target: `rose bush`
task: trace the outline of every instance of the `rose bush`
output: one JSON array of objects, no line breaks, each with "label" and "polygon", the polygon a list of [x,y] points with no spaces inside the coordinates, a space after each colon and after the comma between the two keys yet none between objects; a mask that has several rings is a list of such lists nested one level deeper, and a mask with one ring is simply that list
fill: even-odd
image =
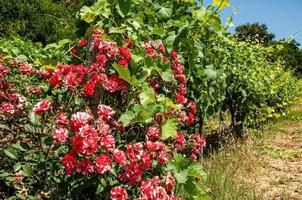
[{"label": "rose bush", "polygon": [[[45,70],[34,64],[13,60],[9,63],[0,63],[1,131],[1,156],[5,155],[1,173],[9,194],[19,198],[74,198],[129,199],[178,199],[175,188],[179,186],[178,191],[184,191],[182,183],[199,184],[194,178],[203,179],[204,175],[197,161],[201,157],[205,139],[200,133],[191,133],[186,130],[195,123],[196,104],[188,98],[186,87],[187,80],[180,55],[173,50],[169,51],[161,44],[151,41],[134,43],[128,39],[124,41],[115,41],[102,31],[97,29],[91,32],[90,36],[81,40],[71,51],[77,64],[61,64],[56,67]],[[182,162],[176,164],[172,162],[175,156],[186,164],[185,169]],[[198,186],[196,187],[195,196],[204,195]],[[176,170],[182,166],[184,172],[188,167],[186,175]]]}]

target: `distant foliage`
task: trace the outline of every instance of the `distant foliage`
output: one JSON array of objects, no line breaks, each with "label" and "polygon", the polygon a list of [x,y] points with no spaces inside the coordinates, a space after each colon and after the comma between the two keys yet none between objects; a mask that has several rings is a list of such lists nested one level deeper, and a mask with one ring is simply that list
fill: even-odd
[{"label": "distant foliage", "polygon": [[77,30],[76,23],[76,13],[84,4],[89,5],[91,4],[92,0],[78,0],[64,1],[42,0],[4,0],[0,0],[0,37],[17,34],[27,39],[29,39],[35,42],[41,42],[44,44],[56,41],[65,38],[72,37]]},{"label": "distant foliage", "polygon": [[13,58],[18,60],[21,62],[30,62],[35,63],[41,65],[55,65],[61,62],[69,62],[71,59],[71,57],[68,50],[70,45],[72,45],[71,41],[67,39],[61,40],[56,43],[52,43],[47,45],[43,47],[42,43],[34,43],[30,41],[23,39],[19,37],[3,38],[0,37],[0,61],[5,61],[13,59]]},{"label": "distant foliage", "polygon": [[298,47],[300,47],[300,44],[294,40],[288,40],[284,39],[279,41],[278,41],[269,46],[267,50],[269,58],[271,61],[275,62],[279,62],[281,63],[288,68],[292,70],[294,70],[297,75],[301,75],[302,73],[302,50]]},{"label": "distant foliage", "polygon": [[254,44],[262,44],[266,46],[271,42],[272,42],[275,37],[275,35],[271,33],[268,32],[268,28],[266,24],[252,23],[253,24],[248,23],[247,24],[241,25],[237,27],[236,27],[235,31],[236,33],[235,34],[237,37],[239,41],[245,41]]}]

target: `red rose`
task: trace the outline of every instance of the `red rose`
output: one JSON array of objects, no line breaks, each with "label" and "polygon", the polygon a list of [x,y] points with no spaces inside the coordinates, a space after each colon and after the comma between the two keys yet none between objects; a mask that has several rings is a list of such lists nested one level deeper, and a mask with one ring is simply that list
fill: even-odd
[{"label": "red rose", "polygon": [[108,134],[108,135],[101,136],[100,139],[100,145],[105,148],[106,148],[107,151],[113,151],[115,147],[115,139],[113,135]]},{"label": "red rose", "polygon": [[125,189],[119,186],[112,188],[110,192],[110,196],[111,200],[127,200],[128,196],[127,197],[127,193]]},{"label": "red rose", "polygon": [[5,114],[13,115],[16,111],[16,110],[12,104],[8,103],[3,103],[1,107],[1,111]]},{"label": "red rose", "polygon": [[79,41],[79,47],[83,47],[87,45],[88,43],[88,39],[87,38],[83,38],[83,39]]},{"label": "red rose", "polygon": [[144,152],[142,156],[142,167],[144,167],[146,169],[150,169],[151,167],[151,159],[149,154],[145,152]]},{"label": "red rose", "polygon": [[131,60],[131,56],[132,57],[130,52],[128,48],[123,46],[119,46],[118,48],[121,55],[129,62]]},{"label": "red rose", "polygon": [[84,155],[89,157],[93,155],[98,148],[97,139],[92,137],[90,138],[86,138],[82,140],[82,145],[80,149],[80,152]]},{"label": "red rose", "polygon": [[174,58],[178,56],[178,53],[172,50],[170,51],[170,55]]},{"label": "red rose", "polygon": [[122,59],[118,61],[118,64],[125,67],[128,67],[128,61],[126,59]]},{"label": "red rose", "polygon": [[51,87],[56,87],[57,86],[60,79],[59,78],[57,75],[53,75],[49,80],[49,82]]},{"label": "red rose", "polygon": [[83,95],[86,96],[92,96],[94,94],[95,90],[95,84],[91,82],[89,82],[85,83],[85,84],[83,92]]},{"label": "red rose", "polygon": [[76,113],[71,116],[70,123],[72,130],[76,132],[79,131],[80,128],[86,124],[88,124],[93,118],[92,116],[85,112],[78,112]]},{"label": "red rose", "polygon": [[112,118],[115,114],[116,112],[109,106],[103,104],[99,104],[97,109],[97,113],[98,117],[102,118],[103,120],[107,121]]},{"label": "red rose", "polygon": [[187,122],[186,122],[189,126],[189,124],[193,124],[195,120],[195,116],[192,112],[190,113],[189,113]]},{"label": "red rose", "polygon": [[66,113],[58,113],[56,116],[58,123],[65,125],[67,125],[69,122],[68,117]]},{"label": "red rose", "polygon": [[76,169],[79,174],[80,172],[84,175],[92,174],[94,171],[94,164],[89,160],[83,160],[77,165]]},{"label": "red rose", "polygon": [[64,165],[65,171],[68,175],[73,175],[74,172],[77,165],[77,161],[75,157],[74,156],[70,154],[67,154],[63,157],[62,162],[63,167]]},{"label": "red rose", "polygon": [[51,134],[53,138],[55,141],[55,142],[59,143],[64,142],[67,140],[69,133],[68,135],[68,131],[67,129],[63,127],[60,127],[58,128]]},{"label": "red rose", "polygon": [[155,119],[158,125],[159,124],[160,125],[162,121],[162,114],[160,113],[156,113],[155,118]]},{"label": "red rose", "polygon": [[71,51],[71,55],[74,56],[76,56],[78,53],[77,49],[75,47],[70,50]]},{"label": "red rose", "polygon": [[112,166],[111,161],[108,155],[103,154],[103,155],[98,156],[96,159],[96,166],[95,166],[98,173],[102,175],[106,172],[110,170]]},{"label": "red rose", "polygon": [[129,165],[126,165],[124,168],[124,173],[119,175],[119,178],[123,181],[128,181],[130,185],[135,185],[135,184],[140,182],[142,178],[143,173],[144,173],[141,167],[138,163],[133,163]]},{"label": "red rose", "polygon": [[179,104],[186,104],[187,102],[187,100],[182,94],[178,93],[176,95],[176,99]]},{"label": "red rose", "polygon": [[192,101],[192,102],[189,103],[189,107],[191,112],[194,114],[197,112],[197,107],[196,103]]},{"label": "red rose", "polygon": [[176,137],[177,145],[177,149],[182,150],[184,147],[185,149],[186,143],[185,144],[186,141],[184,135],[180,132],[178,132]]},{"label": "red rose", "polygon": [[160,130],[160,128],[159,127],[151,126],[152,127],[148,127],[147,133],[148,139],[152,141],[160,139],[160,134],[159,136]]},{"label": "red rose", "polygon": [[163,53],[165,53],[165,48],[163,44],[160,44],[158,47],[160,52]]},{"label": "red rose", "polygon": [[104,34],[104,31],[103,31],[99,29],[94,29],[92,32],[93,35],[96,36],[100,36]]},{"label": "red rose", "polygon": [[127,159],[125,155],[124,151],[116,149],[114,150],[113,151],[113,157],[114,161],[120,164],[125,165],[127,163]]},{"label": "red rose", "polygon": [[126,44],[127,42],[127,47],[130,48],[134,47],[133,46],[133,41],[129,40],[131,39],[126,38],[124,41]]},{"label": "red rose", "polygon": [[20,65],[19,69],[22,74],[27,75],[28,75],[32,73],[32,65],[26,62],[24,63],[21,65]]},{"label": "red rose", "polygon": [[168,173],[165,179],[165,183],[164,181],[166,191],[171,192],[173,191],[175,181],[174,177],[171,172],[168,172]]},{"label": "red rose", "polygon": [[33,108],[33,112],[38,115],[39,115],[46,111],[50,109],[53,103],[53,102],[48,100],[44,100],[36,104]]}]

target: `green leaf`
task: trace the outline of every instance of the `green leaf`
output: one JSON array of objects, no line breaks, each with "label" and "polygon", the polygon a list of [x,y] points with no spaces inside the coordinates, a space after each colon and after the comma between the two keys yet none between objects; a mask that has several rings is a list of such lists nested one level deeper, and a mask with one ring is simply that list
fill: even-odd
[{"label": "green leaf", "polygon": [[140,102],[143,106],[146,106],[151,103],[157,100],[155,98],[155,93],[153,89],[149,86],[147,86],[142,88],[142,92],[139,94]]},{"label": "green leaf", "polygon": [[116,7],[118,11],[118,12],[121,16],[122,17],[123,17],[128,14],[128,13],[130,10],[131,5],[132,1],[133,0],[118,0],[118,3]]},{"label": "green leaf", "polygon": [[18,155],[16,149],[12,148],[7,148],[9,149],[5,149],[4,152],[7,156],[13,159],[18,160]]},{"label": "green leaf", "polygon": [[166,30],[162,27],[160,27],[156,26],[155,28],[154,26],[152,33],[159,36],[164,36],[166,32]]},{"label": "green leaf", "polygon": [[101,15],[107,18],[108,18],[111,13],[110,9],[107,7],[109,7],[109,3],[105,0],[99,0],[90,7],[85,6],[81,8],[80,13],[81,19],[87,22],[87,23],[91,23],[95,20],[97,16]]},{"label": "green leaf", "polygon": [[169,68],[164,71],[163,72],[160,68],[156,67],[154,69],[156,70],[164,81],[170,82],[175,81],[173,74],[171,69]]},{"label": "green leaf", "polygon": [[21,168],[21,164],[20,163],[16,163],[16,165],[15,163],[13,167],[14,171],[15,172],[16,172],[20,170]]},{"label": "green leaf", "polygon": [[162,127],[162,137],[164,140],[170,137],[175,138],[177,133],[177,124],[175,119],[171,118],[170,118],[166,121],[165,122]]},{"label": "green leaf", "polygon": [[10,131],[10,129],[7,125],[3,124],[0,124],[0,129],[2,129]]},{"label": "green leaf", "polygon": [[67,39],[62,39],[64,40],[60,40],[58,43],[58,45],[63,46],[67,44],[71,43],[71,40]]},{"label": "green leaf", "polygon": [[162,72],[161,77],[164,81],[171,82],[174,80],[175,80],[171,69],[167,69],[167,70]]},{"label": "green leaf", "polygon": [[184,170],[180,172],[174,172],[174,176],[177,182],[182,184],[186,183],[186,182],[188,178],[188,172],[185,170]]},{"label": "green leaf", "polygon": [[126,31],[126,29],[124,28],[118,27],[120,28],[115,27],[111,27],[109,30],[109,33],[125,33]]},{"label": "green leaf", "polygon": [[27,61],[28,59],[28,57],[22,54],[20,55],[19,55],[14,59],[16,59],[21,63],[23,63]]},{"label": "green leaf", "polygon": [[168,47],[172,47],[173,44],[177,36],[175,33],[175,31],[171,31],[168,33],[168,37],[166,39],[166,43]]},{"label": "green leaf", "polygon": [[23,165],[22,167],[23,173],[24,171],[25,176],[32,176],[34,174],[32,168],[31,167],[27,165]]},{"label": "green leaf", "polygon": [[172,13],[172,9],[163,7],[158,11],[157,15],[158,13],[158,17],[163,18],[167,18],[171,17]]},{"label": "green leaf", "polygon": [[30,122],[35,126],[37,126],[41,125],[41,116],[37,115],[32,111],[29,113]]},{"label": "green leaf", "polygon": [[205,74],[207,75],[210,80],[216,80],[217,79],[217,75],[215,71],[211,69],[205,69]]},{"label": "green leaf", "polygon": [[126,127],[128,126],[135,117],[137,115],[132,111],[129,110],[127,111],[123,114],[122,114],[118,120],[118,121],[122,122],[123,126]]},{"label": "green leaf", "polygon": [[29,145],[26,143],[18,141],[17,143],[12,145],[14,147],[22,151],[27,151],[29,149]]},{"label": "green leaf", "polygon": [[201,190],[197,185],[195,181],[195,178],[194,180],[191,176],[186,182],[184,185],[184,188],[188,194],[192,194],[190,195],[194,196],[201,192]]},{"label": "green leaf", "polygon": [[135,77],[131,76],[128,68],[127,67],[123,67],[119,65],[115,64],[113,66],[114,68],[118,73],[121,79],[125,80],[126,81],[132,85],[136,86],[140,83],[139,82]]},{"label": "green leaf", "polygon": [[220,9],[218,10],[222,10],[222,9],[231,5],[230,2],[230,0],[213,0],[213,1],[212,5],[215,6],[216,6]]},{"label": "green leaf", "polygon": [[140,23],[138,21],[134,20],[131,22],[131,23],[136,31],[137,30],[140,28],[141,28]]}]

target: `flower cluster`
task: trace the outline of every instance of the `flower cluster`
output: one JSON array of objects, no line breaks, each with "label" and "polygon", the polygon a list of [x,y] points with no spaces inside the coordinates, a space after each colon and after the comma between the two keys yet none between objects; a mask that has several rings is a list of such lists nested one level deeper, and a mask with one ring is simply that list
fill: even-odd
[{"label": "flower cluster", "polygon": [[[45,85],[49,84],[47,95],[41,86],[27,87],[25,89],[29,102],[34,102],[31,111],[41,119],[44,126],[43,131],[47,130],[52,137],[54,142],[49,151],[63,147],[69,151],[61,158],[61,163],[67,175],[77,177],[81,175],[88,176],[96,176],[116,178],[110,193],[110,199],[115,200],[123,200],[135,195],[129,190],[139,191],[139,200],[181,200],[173,195],[175,182],[173,174],[163,170],[173,155],[174,151],[189,155],[195,161],[202,153],[202,148],[205,144],[205,138],[199,134],[191,135],[186,132],[186,126],[195,126],[195,118],[197,111],[196,103],[187,99],[186,79],[180,57],[177,52],[173,51],[168,52],[163,44],[158,44],[153,41],[142,44],[143,48],[134,45],[132,41],[127,38],[124,42],[125,47],[103,37],[104,32],[100,30],[93,30],[92,39],[84,38],[78,42],[77,46],[71,49],[71,54],[79,59],[81,52],[92,51],[94,56],[88,65],[59,64],[55,69],[41,70],[36,70],[34,64],[14,62],[12,65],[21,77],[32,76],[37,80],[44,81]],[[148,57],[148,61],[153,62],[159,65],[164,65],[163,70],[167,70],[176,81],[166,82],[154,69],[140,84],[154,89],[156,109],[154,116],[150,116],[148,120],[133,122],[130,127],[122,123],[121,115],[135,104],[140,104],[140,92],[142,87],[127,82],[116,67],[122,70],[128,70],[131,76],[135,76],[131,70],[134,63],[135,52],[143,54],[142,58]],[[9,72],[0,62],[0,90],[1,112],[7,115],[14,115],[22,109],[27,101],[24,96],[12,91],[13,86],[5,80]],[[170,120],[177,123],[177,134],[175,138],[163,139],[164,123]],[[73,103],[73,96],[85,101],[99,95],[103,97],[96,103],[94,111],[88,102],[81,107],[75,107]],[[161,95],[172,101],[173,106],[163,104],[157,101]],[[66,96],[71,97],[67,102],[64,97],[56,96],[57,93],[68,92]]]},{"label": "flower cluster", "polygon": [[155,177],[147,181],[143,181],[141,182],[140,191],[140,200],[159,200],[157,199],[164,200],[181,200],[181,198],[178,198],[173,195],[174,183],[175,182],[174,177],[171,172],[168,172],[167,176],[162,179],[158,178],[160,177]]},{"label": "flower cluster", "polygon": [[[73,91],[84,84],[83,93],[84,96],[90,96],[94,95],[96,87],[100,84],[110,93],[127,90],[128,86],[127,82],[119,78],[118,74],[108,74],[109,60],[110,64],[117,63],[122,66],[127,67],[132,57],[130,51],[127,47],[121,46],[117,46],[114,41],[106,41],[101,39],[103,32],[94,30],[93,33],[92,47],[96,52],[95,61],[88,67],[80,65],[60,65],[54,71],[49,79],[50,85],[53,87],[66,87],[69,91]],[[79,43],[78,48],[82,48],[88,45],[88,39],[84,37]],[[72,54],[77,54],[78,49],[73,47]]]},{"label": "flower cluster", "polygon": [[0,61],[0,94],[1,112],[5,114],[6,115],[18,115],[24,107],[26,103],[26,98],[22,95],[18,93],[14,92],[13,87],[14,89],[14,84],[11,84],[4,79],[9,75],[9,71]]}]

